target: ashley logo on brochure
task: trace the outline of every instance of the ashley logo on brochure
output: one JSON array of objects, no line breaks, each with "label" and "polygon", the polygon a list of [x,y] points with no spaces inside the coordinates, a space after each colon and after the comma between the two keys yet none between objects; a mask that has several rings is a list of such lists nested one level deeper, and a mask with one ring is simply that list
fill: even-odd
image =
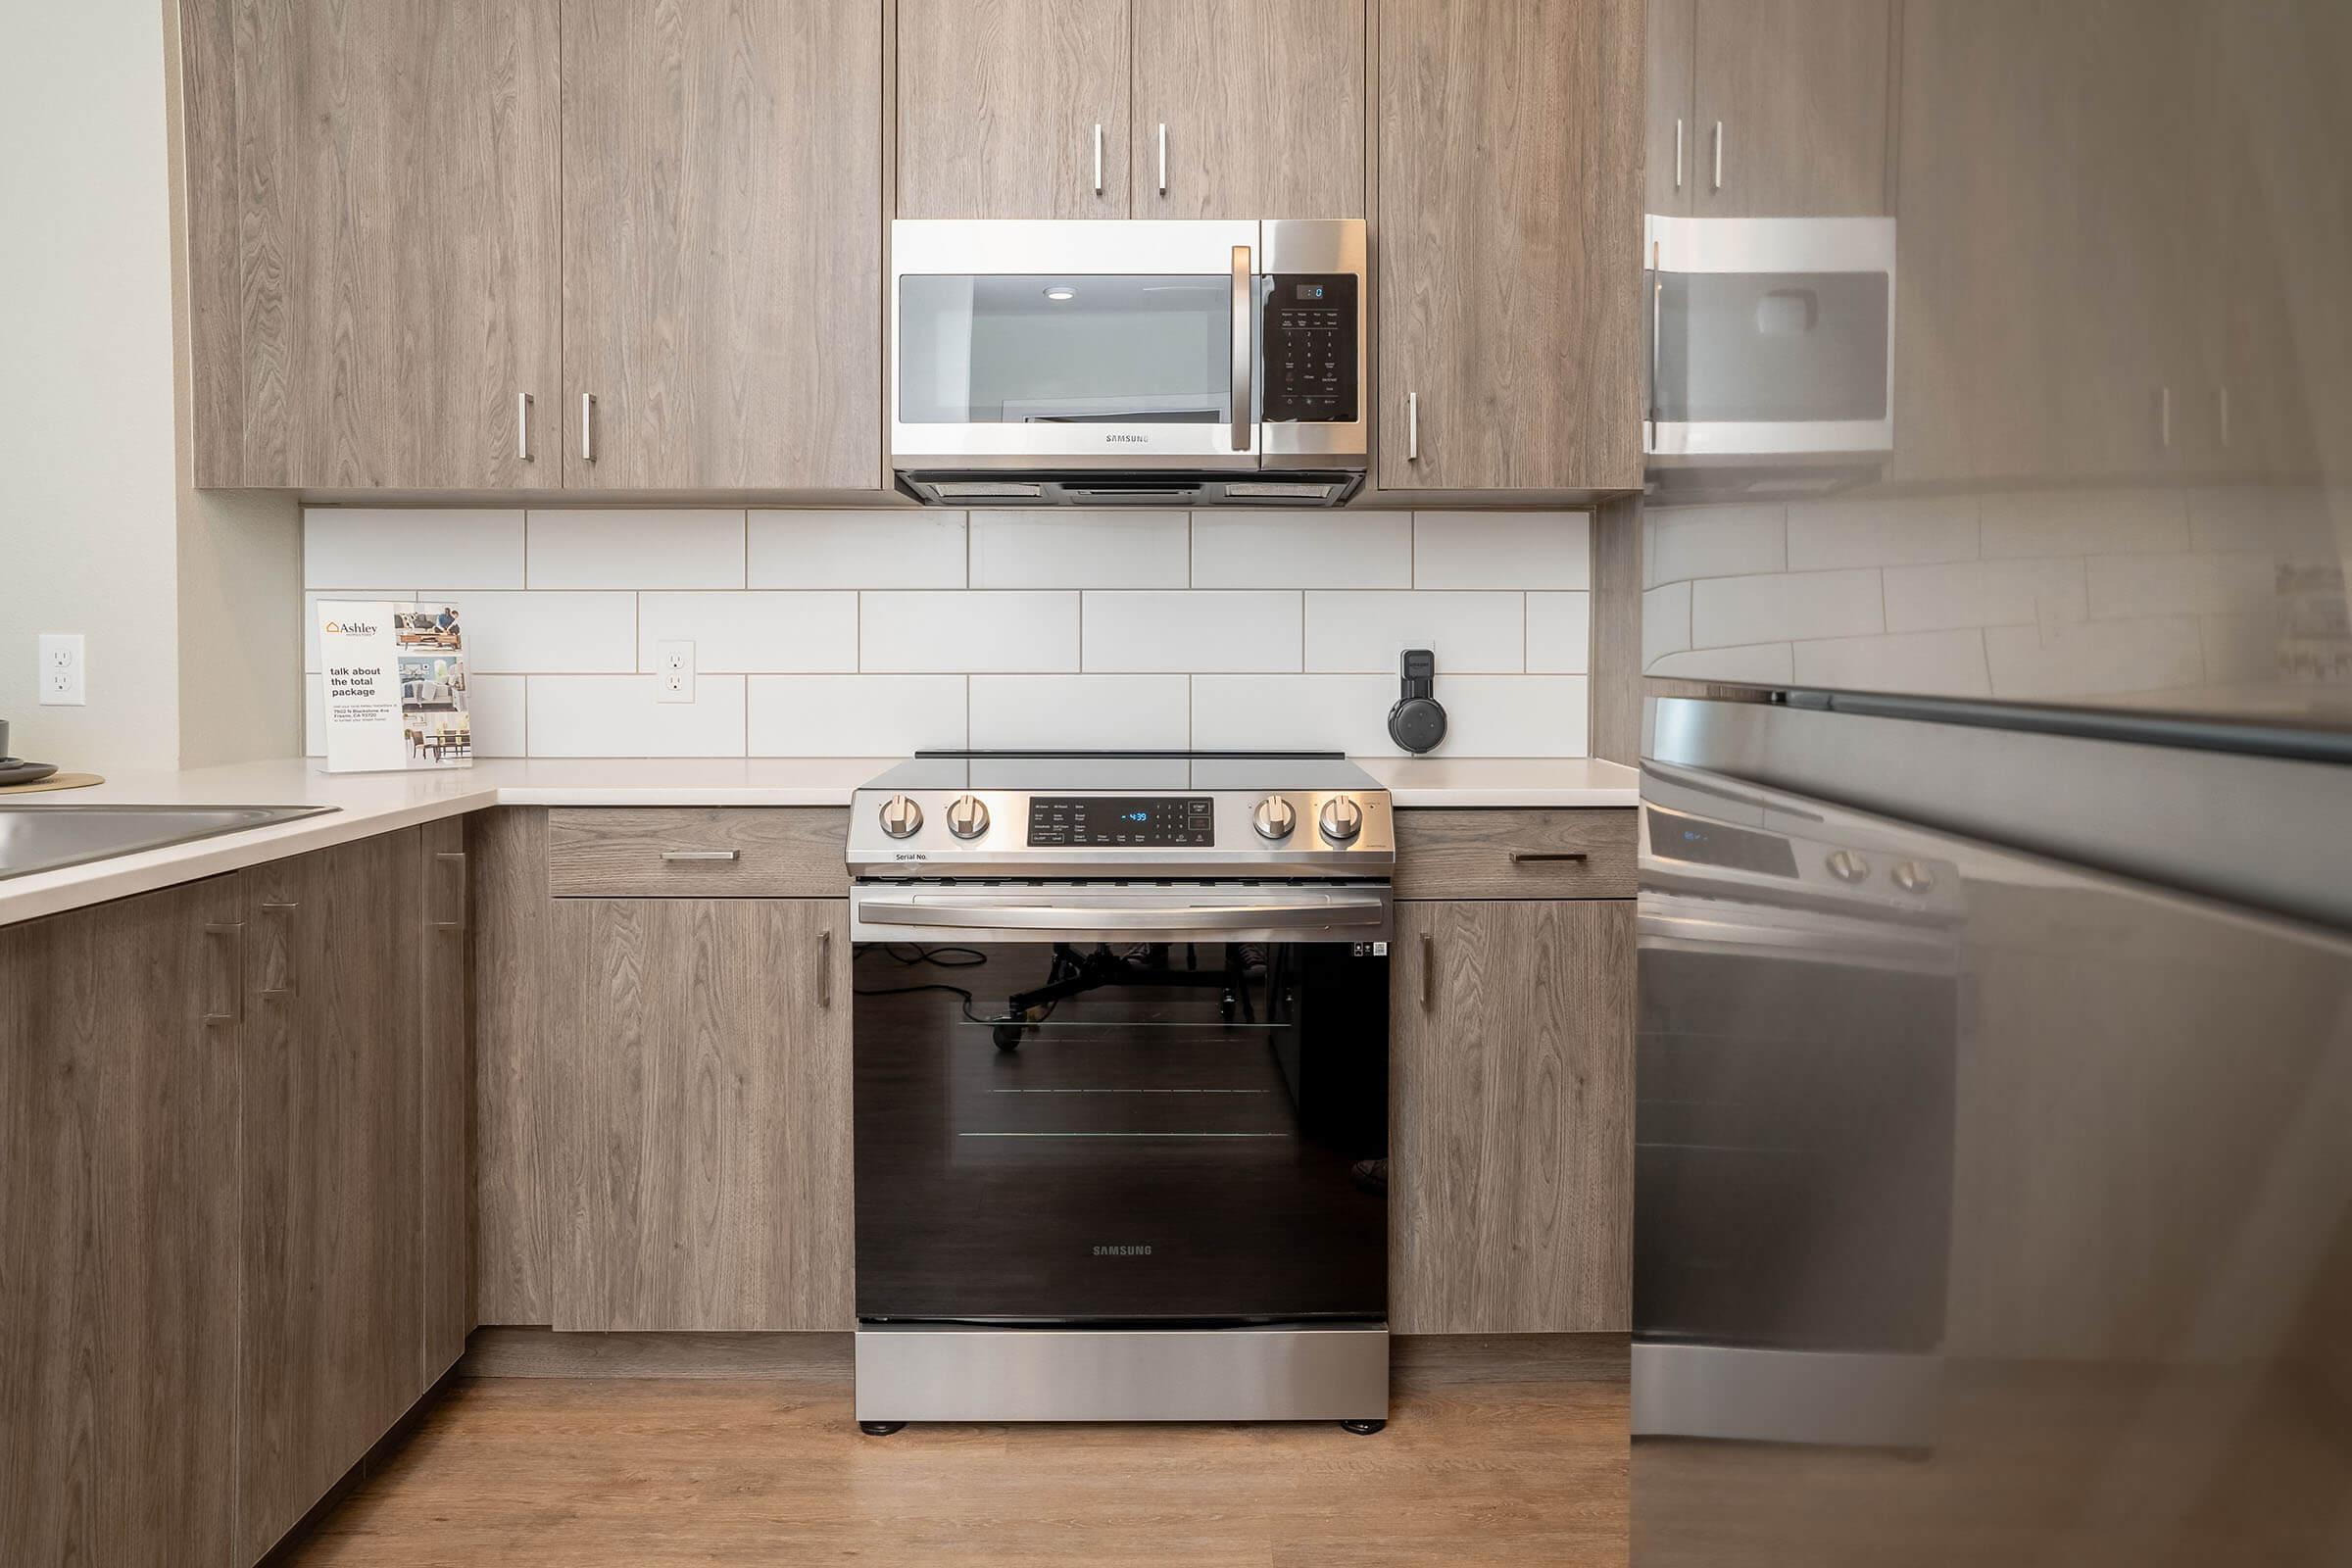
[{"label": "ashley logo on brochure", "polygon": [[327,769],[332,772],[442,767],[468,764],[472,755],[463,630],[459,607],[433,604],[320,602],[318,608]]}]

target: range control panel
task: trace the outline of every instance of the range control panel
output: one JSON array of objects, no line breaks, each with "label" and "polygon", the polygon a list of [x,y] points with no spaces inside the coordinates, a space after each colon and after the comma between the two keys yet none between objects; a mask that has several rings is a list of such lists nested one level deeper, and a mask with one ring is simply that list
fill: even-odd
[{"label": "range control panel", "polygon": [[1209,846],[1214,844],[1213,800],[1209,797],[1067,797],[1034,796],[1029,799],[1028,845],[1033,846],[1100,846],[1104,847]]},{"label": "range control panel", "polygon": [[1359,416],[1357,278],[1352,274],[1283,274],[1271,276],[1264,312],[1263,332],[1265,370],[1262,416],[1268,422],[1354,422]]}]

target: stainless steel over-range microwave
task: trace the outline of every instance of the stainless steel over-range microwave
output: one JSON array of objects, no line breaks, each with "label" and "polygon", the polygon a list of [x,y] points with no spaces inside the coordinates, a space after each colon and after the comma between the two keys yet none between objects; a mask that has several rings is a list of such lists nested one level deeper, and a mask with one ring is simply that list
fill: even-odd
[{"label": "stainless steel over-range microwave", "polygon": [[1367,455],[1366,240],[1361,220],[901,220],[893,222],[889,366],[893,463],[901,487],[919,500],[946,505],[1333,505],[1361,486]]}]

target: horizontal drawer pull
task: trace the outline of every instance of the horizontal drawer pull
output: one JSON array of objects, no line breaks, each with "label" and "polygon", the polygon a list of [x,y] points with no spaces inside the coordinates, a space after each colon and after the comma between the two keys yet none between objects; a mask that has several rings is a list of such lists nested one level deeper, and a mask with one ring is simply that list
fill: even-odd
[{"label": "horizontal drawer pull", "polygon": [[1578,851],[1544,852],[1526,851],[1512,851],[1509,858],[1513,863],[1545,862],[1586,862],[1589,858],[1588,852]]},{"label": "horizontal drawer pull", "polygon": [[735,849],[719,850],[670,850],[662,852],[661,858],[665,861],[734,861],[740,858],[740,851]]}]

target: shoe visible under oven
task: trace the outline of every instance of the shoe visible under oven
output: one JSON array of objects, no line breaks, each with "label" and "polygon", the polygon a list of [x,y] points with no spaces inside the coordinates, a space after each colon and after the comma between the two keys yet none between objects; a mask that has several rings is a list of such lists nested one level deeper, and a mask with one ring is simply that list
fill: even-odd
[{"label": "shoe visible under oven", "polygon": [[[1385,801],[1349,841],[1334,845],[1320,831],[1328,791],[1291,791],[1294,851],[1250,825],[1264,792],[1198,789],[1192,760],[1139,765],[1172,788],[1016,793],[984,781],[1038,773],[995,759],[956,759],[947,789],[879,788],[858,804],[876,830],[894,801],[915,805],[908,860],[865,856],[853,890],[858,1415],[871,1432],[911,1420],[1340,1420],[1367,1429],[1386,1418],[1389,843]],[[958,834],[970,821],[970,801],[1002,847]]]}]

